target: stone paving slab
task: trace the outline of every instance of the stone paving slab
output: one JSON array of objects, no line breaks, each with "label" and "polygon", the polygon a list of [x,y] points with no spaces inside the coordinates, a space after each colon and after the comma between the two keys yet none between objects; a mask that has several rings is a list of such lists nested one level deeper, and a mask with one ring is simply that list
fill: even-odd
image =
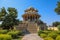
[{"label": "stone paving slab", "polygon": [[25,35],[22,39],[23,40],[44,40],[41,38],[36,34],[29,34]]}]

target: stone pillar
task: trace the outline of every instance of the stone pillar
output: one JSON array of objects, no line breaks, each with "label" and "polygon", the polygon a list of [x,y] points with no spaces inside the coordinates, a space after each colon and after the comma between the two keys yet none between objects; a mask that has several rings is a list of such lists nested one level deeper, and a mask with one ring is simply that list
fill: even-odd
[{"label": "stone pillar", "polygon": [[28,17],[28,21],[30,21],[30,14]]},{"label": "stone pillar", "polygon": [[33,20],[33,14],[32,16],[32,22]]},{"label": "stone pillar", "polygon": [[32,20],[32,15],[30,18],[31,22]]},{"label": "stone pillar", "polygon": [[27,19],[28,21],[28,17],[27,15]]},{"label": "stone pillar", "polygon": [[36,17],[36,21],[38,19],[37,15]]}]

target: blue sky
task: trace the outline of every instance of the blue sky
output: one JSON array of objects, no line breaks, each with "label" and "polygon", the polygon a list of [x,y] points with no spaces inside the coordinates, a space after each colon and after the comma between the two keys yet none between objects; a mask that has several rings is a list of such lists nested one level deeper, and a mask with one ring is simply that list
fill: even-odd
[{"label": "blue sky", "polygon": [[37,9],[38,9],[39,12],[38,12],[41,16],[40,20],[41,18],[41,20],[49,25],[53,24],[52,23],[52,22],[59,21],[60,23],[60,15],[58,15],[54,12],[54,8],[55,8],[58,0],[0,0],[0,8],[5,7],[5,8],[12,7],[16,8],[18,12],[18,19],[22,20],[22,15],[24,14],[24,10],[30,7],[31,6]]}]

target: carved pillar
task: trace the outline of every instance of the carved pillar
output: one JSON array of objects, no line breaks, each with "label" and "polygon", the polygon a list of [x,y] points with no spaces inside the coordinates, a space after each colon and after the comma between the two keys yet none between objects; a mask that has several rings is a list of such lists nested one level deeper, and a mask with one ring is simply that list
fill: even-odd
[{"label": "carved pillar", "polygon": [[32,16],[32,22],[33,20],[33,14]]},{"label": "carved pillar", "polygon": [[27,16],[27,22],[28,20],[28,14]]},{"label": "carved pillar", "polygon": [[36,15],[36,19],[37,21],[37,17]]}]

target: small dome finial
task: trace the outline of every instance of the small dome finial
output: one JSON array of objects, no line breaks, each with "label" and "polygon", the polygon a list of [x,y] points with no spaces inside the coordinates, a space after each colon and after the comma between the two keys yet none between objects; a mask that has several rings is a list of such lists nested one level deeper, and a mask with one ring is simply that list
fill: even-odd
[{"label": "small dome finial", "polygon": [[28,9],[33,8],[34,9],[31,5]]},{"label": "small dome finial", "polygon": [[25,12],[33,10],[32,11],[38,12],[38,10],[31,6],[25,10]]}]

